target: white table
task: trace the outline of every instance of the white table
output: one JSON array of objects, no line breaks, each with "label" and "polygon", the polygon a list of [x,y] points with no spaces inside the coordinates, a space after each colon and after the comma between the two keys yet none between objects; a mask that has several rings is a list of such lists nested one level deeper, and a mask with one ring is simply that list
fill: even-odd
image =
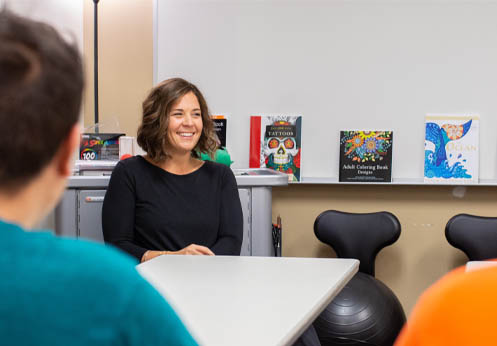
[{"label": "white table", "polygon": [[201,345],[210,346],[236,345],[240,346],[289,345],[294,342],[352,277],[358,271],[359,261],[352,259],[328,259],[269,257],[188,256],[171,255],[158,257],[137,266],[138,271],[165,296],[195,338]]},{"label": "white table", "polygon": [[489,267],[497,265],[497,261],[468,261],[466,265],[465,271],[467,272],[475,270]]}]

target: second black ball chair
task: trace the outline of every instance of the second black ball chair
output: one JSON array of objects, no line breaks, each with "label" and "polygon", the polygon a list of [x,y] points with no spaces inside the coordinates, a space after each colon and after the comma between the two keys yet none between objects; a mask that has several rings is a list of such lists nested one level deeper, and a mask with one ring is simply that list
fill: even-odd
[{"label": "second black ball chair", "polygon": [[458,214],[451,218],[448,222],[445,229],[445,234],[446,238],[450,244],[464,252],[468,257],[470,261],[479,261],[497,258],[497,217],[487,217],[465,214]]}]

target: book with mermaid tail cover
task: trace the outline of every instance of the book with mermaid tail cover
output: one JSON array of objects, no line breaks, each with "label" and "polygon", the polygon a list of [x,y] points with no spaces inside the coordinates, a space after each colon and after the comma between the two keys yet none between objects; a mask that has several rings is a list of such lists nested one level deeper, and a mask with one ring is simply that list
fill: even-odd
[{"label": "book with mermaid tail cover", "polygon": [[459,183],[478,183],[479,175],[479,115],[427,115],[425,119],[424,182],[433,183],[446,183],[450,184]]}]

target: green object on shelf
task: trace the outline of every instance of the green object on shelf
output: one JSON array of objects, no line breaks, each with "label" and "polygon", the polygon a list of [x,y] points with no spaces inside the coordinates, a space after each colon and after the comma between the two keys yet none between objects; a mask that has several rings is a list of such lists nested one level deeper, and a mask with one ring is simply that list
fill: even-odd
[{"label": "green object on shelf", "polygon": [[220,148],[216,150],[213,160],[208,154],[204,153],[201,153],[201,159],[205,161],[212,161],[227,165],[229,167],[233,162],[226,148]]}]

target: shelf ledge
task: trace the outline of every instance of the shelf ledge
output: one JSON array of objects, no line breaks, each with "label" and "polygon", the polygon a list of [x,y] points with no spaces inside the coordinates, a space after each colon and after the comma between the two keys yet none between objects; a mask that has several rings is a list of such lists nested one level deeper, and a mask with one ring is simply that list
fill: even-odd
[{"label": "shelf ledge", "polygon": [[289,184],[329,184],[352,185],[413,185],[420,186],[418,185],[435,186],[497,186],[497,179],[482,179],[477,183],[452,183],[454,182],[446,183],[425,183],[422,178],[393,178],[393,182],[339,182],[338,178],[334,177],[330,178],[322,177],[302,177],[302,182],[292,182]]}]

